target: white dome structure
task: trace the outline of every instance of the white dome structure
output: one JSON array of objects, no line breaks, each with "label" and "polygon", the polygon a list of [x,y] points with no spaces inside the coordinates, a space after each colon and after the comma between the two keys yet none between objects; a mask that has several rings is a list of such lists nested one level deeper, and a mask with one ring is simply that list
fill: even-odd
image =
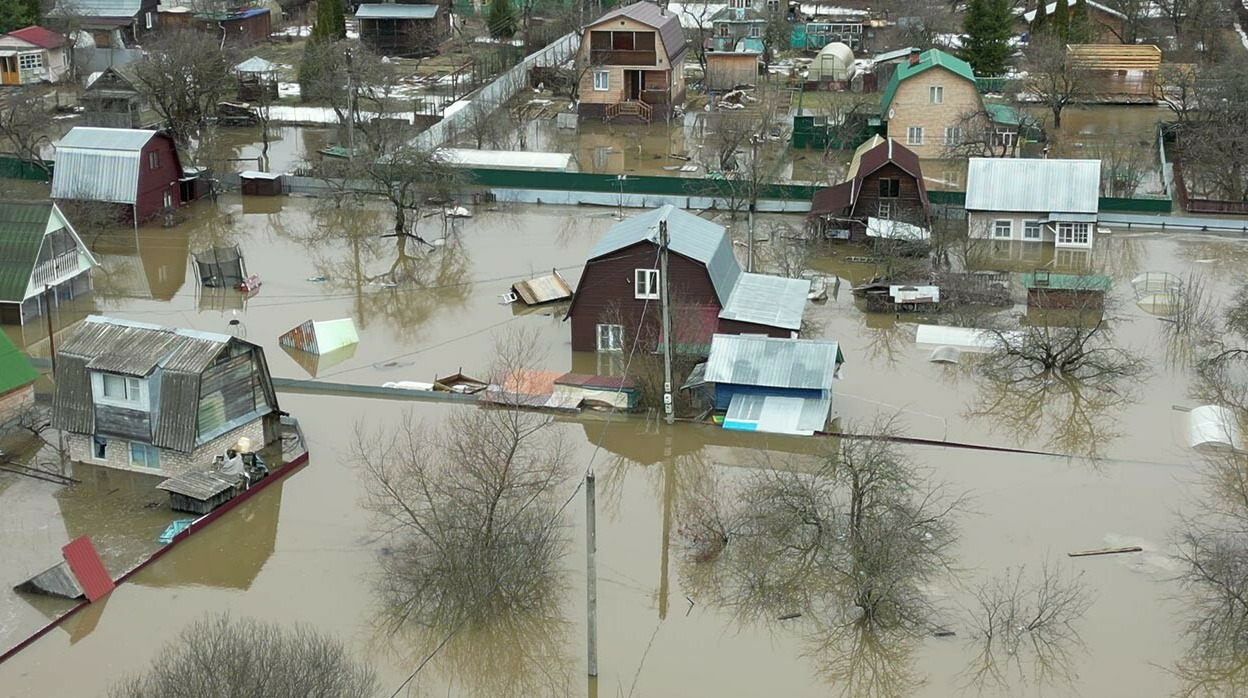
[{"label": "white dome structure", "polygon": [[845,43],[833,42],[822,48],[812,61],[809,68],[808,80],[815,82],[845,82],[851,79],[853,74],[854,56],[852,51]]}]

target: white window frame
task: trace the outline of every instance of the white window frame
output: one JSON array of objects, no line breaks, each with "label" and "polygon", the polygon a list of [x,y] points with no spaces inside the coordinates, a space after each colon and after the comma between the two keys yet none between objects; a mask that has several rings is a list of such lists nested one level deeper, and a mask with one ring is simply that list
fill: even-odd
[{"label": "white window frame", "polygon": [[655,269],[635,269],[634,284],[634,295],[635,299],[644,300],[658,300],[660,297],[659,280],[659,271]]},{"label": "white window frame", "polygon": [[[149,444],[132,441],[128,445],[128,453],[129,463],[131,467],[140,467],[146,469],[158,470],[161,468],[160,461],[160,454],[159,449]],[[136,458],[136,447],[141,452],[142,458]]]},{"label": "white window frame", "polygon": [[159,165],[159,155],[157,151],[153,150],[148,152],[148,162],[149,170],[154,170],[158,169]]},{"label": "white window frame", "polygon": [[749,5],[749,0],[731,0],[729,5],[731,9],[746,9]]},{"label": "white window frame", "polygon": [[761,27],[757,24],[752,24],[749,30],[749,34],[750,38],[761,38]]},{"label": "white window frame", "polygon": [[166,190],[163,194],[163,202],[164,208],[169,209],[173,207],[173,200],[172,193]]},{"label": "white window frame", "polygon": [[947,126],[944,131],[944,144],[947,146],[955,146],[961,144],[961,129],[957,126]]},{"label": "white window frame", "polygon": [[1084,222],[1062,222],[1057,224],[1056,244],[1064,246],[1076,246],[1085,247],[1091,245],[1091,224]]},{"label": "white window frame", "polygon": [[[146,379],[109,373],[96,372],[91,375],[94,402],[98,404],[145,411],[149,411],[149,399],[147,383]],[[106,395],[106,386],[111,384],[114,388],[120,386],[123,396]]]},{"label": "white window frame", "polygon": [[[1000,240],[1003,239],[1007,240],[1013,238],[1013,221],[1009,219],[999,219],[993,221],[992,234],[992,238]],[[1004,229],[1005,234],[1001,235]]]},{"label": "white window frame", "polygon": [[923,141],[924,131],[923,127],[917,126],[911,126],[907,128],[907,145],[914,145],[919,146],[923,145]]},{"label": "white window frame", "polygon": [[151,12],[145,12],[145,28],[149,30],[153,28],[153,20]]},{"label": "white window frame", "polygon": [[596,325],[596,347],[598,352],[623,352],[623,325],[609,324],[600,324]]},{"label": "white window frame", "polygon": [[34,70],[42,70],[45,66],[42,53],[37,52],[31,53],[18,54],[18,63],[19,71]]},{"label": "white window frame", "polygon": [[610,70],[593,70],[593,89],[596,91],[608,91],[610,88]]},{"label": "white window frame", "polygon": [[1039,221],[1023,221],[1023,239],[1029,241],[1040,241],[1043,237],[1043,224]]},{"label": "white window frame", "polygon": [[937,104],[935,105],[943,104],[943,86],[929,86],[929,100],[930,104]]}]

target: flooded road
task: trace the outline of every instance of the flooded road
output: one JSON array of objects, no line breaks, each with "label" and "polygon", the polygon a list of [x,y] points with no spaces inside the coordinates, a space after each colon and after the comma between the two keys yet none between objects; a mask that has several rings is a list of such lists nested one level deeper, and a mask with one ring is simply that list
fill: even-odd
[{"label": "flooded road", "polygon": [[[814,439],[729,433],[710,425],[665,425],[644,416],[560,418],[556,427],[571,447],[571,475],[559,485],[559,500],[573,496],[560,518],[568,547],[550,603],[535,613],[484,621],[453,635],[402,695],[512,696],[581,694],[585,684],[584,507],[579,478],[591,462],[598,479],[599,695],[890,695],[953,696],[974,694],[976,647],[963,613],[971,586],[1008,568],[1054,561],[1081,572],[1094,600],[1076,627],[1082,644],[1008,679],[1015,695],[1160,695],[1178,687],[1166,669],[1180,655],[1181,616],[1169,547],[1176,511],[1191,495],[1198,461],[1185,444],[1188,378],[1159,358],[1161,323],[1137,307],[1128,281],[1137,271],[1203,272],[1212,292],[1224,296],[1237,282],[1246,243],[1222,238],[1120,232],[1100,239],[1107,253],[1098,264],[1113,276],[1117,338],[1143,355],[1150,369],[1131,399],[1087,420],[1045,403],[1034,420],[1020,425],[1005,412],[972,416],[985,385],[957,369],[927,362],[931,348],[914,344],[914,324],[888,315],[863,315],[846,291],[809,311],[823,335],[840,341],[846,357],[843,380],[836,384],[837,410],[850,426],[899,411],[908,436],[1038,450],[1093,442],[1104,459],[967,450],[943,446],[905,446],[906,455],[973,501],[958,523],[954,571],[928,591],[953,635],[865,645],[811,615],[744,623],[707,588],[677,533],[678,513],[697,501],[697,478],[711,471],[731,482],[755,471],[759,448],[779,457],[809,453]],[[609,209],[532,207],[479,211],[432,250],[378,238],[389,222],[380,206],[324,211],[306,197],[266,201],[225,196],[217,208],[200,202],[179,227],[142,229],[107,242],[111,268],[77,310],[221,332],[236,331],[264,347],[274,376],[377,385],[390,380],[426,380],[458,370],[479,376],[491,362],[491,337],[514,327],[532,330],[548,370],[589,367],[597,356],[572,356],[562,314],[517,314],[497,300],[512,282],[556,268],[574,285],[586,253],[613,222]],[[442,629],[390,633],[375,588],[383,547],[361,502],[363,473],[350,455],[354,424],[393,425],[406,412],[436,423],[457,406],[282,393],[280,406],[300,419],[312,452],[309,466],[235,510],[0,667],[0,696],[100,695],[118,676],[144,668],[160,646],[207,610],[285,622],[301,621],[343,638],[355,652],[375,663],[387,696],[449,635]],[[353,317],[361,335],[358,350],[331,366],[304,366],[277,345],[277,336],[304,320]],[[264,287],[250,299],[200,290],[189,270],[188,251],[237,243]],[[0,595],[0,645],[11,645],[58,609],[6,592]],[[811,265],[848,278],[861,279],[871,268],[846,262],[843,247]],[[58,496],[67,536],[107,512],[72,513],[69,492]],[[1067,551],[1140,544],[1141,554],[1067,560]],[[0,512],[30,498],[31,485],[0,486]],[[421,235],[433,241],[445,235],[438,217],[421,222]],[[163,522],[143,520],[137,537],[153,541]],[[38,327],[8,332],[39,347]],[[60,532],[41,534],[54,552]],[[1006,409],[1033,414],[1025,400]]]}]

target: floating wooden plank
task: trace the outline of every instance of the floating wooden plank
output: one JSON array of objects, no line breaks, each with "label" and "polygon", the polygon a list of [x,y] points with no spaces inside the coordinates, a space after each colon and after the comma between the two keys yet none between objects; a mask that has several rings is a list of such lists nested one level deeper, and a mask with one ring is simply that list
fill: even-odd
[{"label": "floating wooden plank", "polygon": [[1068,557],[1076,557],[1095,556],[1127,553],[1142,552],[1143,548],[1139,546],[1128,546],[1130,547],[1109,548],[1075,552],[1068,553]]}]

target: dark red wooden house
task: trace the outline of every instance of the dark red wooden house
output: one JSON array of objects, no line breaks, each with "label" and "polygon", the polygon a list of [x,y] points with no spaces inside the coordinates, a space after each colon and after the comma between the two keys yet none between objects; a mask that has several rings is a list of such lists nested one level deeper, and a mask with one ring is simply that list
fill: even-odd
[{"label": "dark red wooden house", "polygon": [[149,130],[83,127],[75,127],[57,144],[52,189],[53,199],[109,203],[128,208],[128,218],[137,223],[189,203],[198,196],[199,188],[193,185],[198,175],[184,173],[173,138],[164,132]]},{"label": "dark red wooden house", "polygon": [[668,284],[676,345],[707,348],[713,334],[760,334],[775,337],[797,337],[810,287],[809,281],[743,272],[734,254],[727,231],[720,225],[668,205],[617,223],[596,245],[587,261],[567,316],[571,323],[571,343],[574,351],[631,351],[641,334],[637,351],[653,351],[661,316],[660,229],[665,226],[669,242]]},{"label": "dark red wooden house", "polygon": [[826,231],[847,231],[850,239],[857,239],[866,231],[868,218],[874,218],[907,223],[930,231],[930,206],[918,158],[915,153],[894,140],[875,136],[857,149],[844,183],[816,191],[808,217]]}]

